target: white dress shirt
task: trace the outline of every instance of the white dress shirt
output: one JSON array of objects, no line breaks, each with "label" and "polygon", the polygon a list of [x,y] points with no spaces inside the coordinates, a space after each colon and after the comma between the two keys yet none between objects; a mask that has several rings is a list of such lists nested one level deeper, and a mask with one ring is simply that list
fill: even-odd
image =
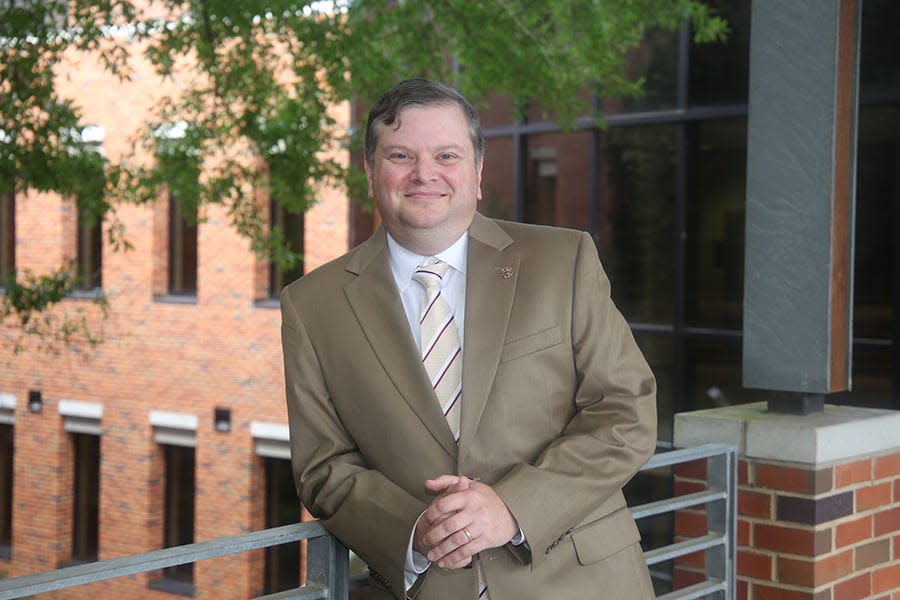
[{"label": "white dress shirt", "polygon": [[[387,239],[390,266],[417,346],[421,350],[420,322],[424,301],[424,288],[412,279],[416,269],[429,257],[416,254],[403,247],[388,234]],[[464,233],[452,246],[433,256],[450,265],[441,282],[441,293],[450,306],[458,331],[460,345],[464,353],[464,334],[466,279],[466,267],[468,234]]]}]

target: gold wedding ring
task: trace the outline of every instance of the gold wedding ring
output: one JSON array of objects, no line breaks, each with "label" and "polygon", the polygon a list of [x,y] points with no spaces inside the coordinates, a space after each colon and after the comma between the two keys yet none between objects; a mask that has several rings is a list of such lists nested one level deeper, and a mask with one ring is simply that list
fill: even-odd
[{"label": "gold wedding ring", "polygon": [[469,542],[473,542],[473,538],[469,531],[465,528],[463,528],[463,532],[466,536],[467,537]]}]

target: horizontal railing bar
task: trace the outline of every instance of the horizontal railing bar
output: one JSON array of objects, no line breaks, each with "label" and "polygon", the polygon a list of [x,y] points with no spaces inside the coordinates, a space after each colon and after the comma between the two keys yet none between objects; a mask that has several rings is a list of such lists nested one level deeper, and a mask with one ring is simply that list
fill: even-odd
[{"label": "horizontal railing bar", "polygon": [[736,450],[731,446],[720,444],[705,444],[696,447],[682,448],[675,450],[655,453],[644,466],[640,471],[645,471],[663,467],[721,455],[731,454]]},{"label": "horizontal railing bar", "polygon": [[726,543],[726,537],[722,534],[710,534],[705,536],[690,539],[651,550],[644,553],[645,558],[648,565],[654,564],[710,548],[716,546],[722,545]]},{"label": "horizontal railing bar", "polygon": [[699,598],[704,598],[713,593],[726,591],[726,585],[724,581],[717,579],[709,579],[709,580],[659,596],[655,600],[693,600]]},{"label": "horizontal railing bar", "polygon": [[306,586],[300,587],[255,598],[254,600],[328,600],[330,594],[328,588],[324,586],[313,584],[309,584]]},{"label": "horizontal railing bar", "polygon": [[328,535],[321,522],[311,521],[234,536],[152,551],[145,553],[63,568],[53,571],[20,577],[0,582],[0,600],[5,600],[87,584],[227,555]]},{"label": "horizontal railing bar", "polygon": [[727,491],[723,489],[713,488],[714,489],[674,497],[635,506],[631,510],[634,519],[641,519],[656,515],[683,509],[689,507],[727,499]]}]

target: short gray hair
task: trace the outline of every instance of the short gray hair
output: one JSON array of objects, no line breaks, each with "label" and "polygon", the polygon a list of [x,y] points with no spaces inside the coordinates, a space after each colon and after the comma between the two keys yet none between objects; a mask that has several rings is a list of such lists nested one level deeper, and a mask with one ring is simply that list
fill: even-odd
[{"label": "short gray hair", "polygon": [[463,112],[469,125],[469,135],[473,145],[476,163],[480,162],[484,155],[484,142],[479,115],[473,106],[458,92],[452,88],[441,83],[421,78],[414,78],[400,82],[388,90],[374,103],[369,112],[365,136],[365,161],[372,166],[379,135],[379,126],[389,126],[395,124],[399,127],[399,119],[402,112],[409,107],[422,107],[446,105],[457,105]]}]

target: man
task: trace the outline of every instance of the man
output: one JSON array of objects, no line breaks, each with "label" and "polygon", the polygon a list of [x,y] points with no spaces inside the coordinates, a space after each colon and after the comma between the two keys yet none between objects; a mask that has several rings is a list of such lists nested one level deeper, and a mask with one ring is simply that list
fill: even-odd
[{"label": "man", "polygon": [[282,294],[283,340],[293,467],[299,492],[305,506],[369,565],[370,598],[468,599],[484,594],[494,600],[610,598],[643,600],[654,597],[635,524],[620,489],[652,454],[656,442],[655,381],[610,293],[590,235],[573,231],[490,220],[477,213],[484,149],[477,112],[457,91],[421,78],[402,82],[385,93],[370,110],[366,134],[365,165],[370,191],[384,223],[372,237],[352,251],[288,286]]}]

